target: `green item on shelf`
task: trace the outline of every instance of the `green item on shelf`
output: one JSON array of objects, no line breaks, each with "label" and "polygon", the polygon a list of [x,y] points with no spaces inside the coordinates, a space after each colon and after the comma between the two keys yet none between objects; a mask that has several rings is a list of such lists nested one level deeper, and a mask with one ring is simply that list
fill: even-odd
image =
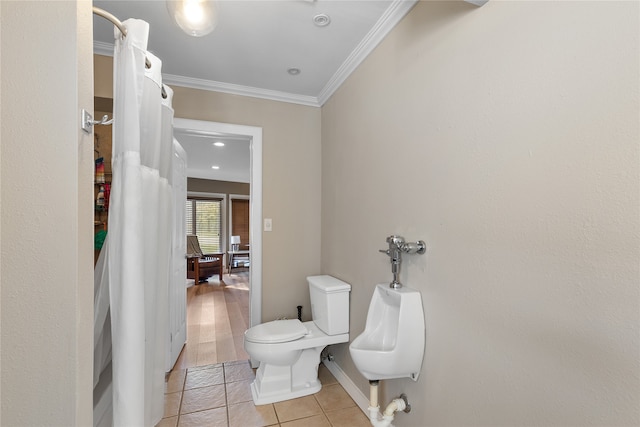
[{"label": "green item on shelf", "polygon": [[105,240],[107,233],[107,231],[103,230],[96,232],[94,239],[94,249],[97,250],[101,250]]}]

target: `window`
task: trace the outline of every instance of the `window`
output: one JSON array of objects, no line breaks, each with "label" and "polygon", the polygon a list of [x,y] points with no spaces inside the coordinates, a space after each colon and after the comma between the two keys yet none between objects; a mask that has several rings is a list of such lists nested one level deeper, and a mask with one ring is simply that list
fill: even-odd
[{"label": "window", "polygon": [[186,202],[186,230],[187,234],[194,234],[198,236],[198,240],[203,253],[217,253],[221,252],[221,223],[222,199],[206,199],[188,198]]}]

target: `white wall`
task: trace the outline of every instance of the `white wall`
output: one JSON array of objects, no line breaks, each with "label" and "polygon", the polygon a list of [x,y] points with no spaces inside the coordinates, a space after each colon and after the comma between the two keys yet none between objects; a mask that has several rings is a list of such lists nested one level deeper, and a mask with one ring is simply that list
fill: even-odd
[{"label": "white wall", "polygon": [[[639,2],[523,2],[491,1],[480,9],[463,2],[420,2],[322,108],[322,272],[351,282],[351,339],[361,333],[374,284],[391,280],[389,258],[377,252],[391,233],[428,242],[427,255],[405,257],[400,280],[422,293],[427,329],[426,351],[420,380],[385,380],[383,394],[386,400],[406,391],[413,412],[396,416],[396,426],[529,425],[640,425],[639,330],[640,235],[639,182]],[[367,383],[351,363],[346,344],[331,349],[339,366],[367,394]]]},{"label": "white wall", "polygon": [[93,251],[92,247],[93,185],[93,138],[79,130],[80,106],[93,110],[92,71],[92,23],[90,2],[58,1],[45,2],[1,1],[1,50],[1,176],[1,320],[2,334],[0,387],[2,395],[0,424],[8,426],[55,426],[92,425]]}]

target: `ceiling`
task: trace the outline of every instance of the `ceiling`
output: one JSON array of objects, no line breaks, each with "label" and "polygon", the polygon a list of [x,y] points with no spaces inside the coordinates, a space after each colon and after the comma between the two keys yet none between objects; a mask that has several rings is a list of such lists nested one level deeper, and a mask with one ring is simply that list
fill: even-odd
[{"label": "ceiling", "polygon": [[[357,66],[415,4],[415,0],[220,0],[215,2],[218,14],[217,27],[205,37],[193,37],[186,34],[174,23],[163,0],[124,1],[120,0],[94,0],[93,5],[111,13],[122,21],[132,17],[144,20],[150,24],[148,49],[163,61],[163,80],[166,84],[221,91],[316,106],[322,105]],[[113,55],[114,26],[103,18],[94,16],[94,49],[96,53]],[[314,16],[325,13],[330,19],[329,25],[320,28],[314,24]],[[297,76],[287,72],[291,67],[301,70]]]},{"label": "ceiling", "polygon": [[[171,86],[183,86],[320,107],[415,4],[415,0],[221,0],[215,2],[218,15],[217,25],[213,32],[203,37],[193,37],[186,34],[174,23],[163,0],[124,1],[120,0],[94,0],[93,4],[122,20],[137,18],[148,22],[150,27],[148,49],[162,60],[163,82]],[[228,181],[249,182],[249,141],[230,136],[224,137],[225,147],[213,147],[212,143],[226,135],[207,135],[185,132],[175,136],[188,154],[188,176]],[[109,21],[94,15],[94,52],[105,55],[113,55],[114,27]],[[328,16],[331,23],[323,28],[314,24],[314,17],[321,14]],[[300,69],[299,75],[292,75],[287,71],[292,68]],[[219,170],[210,169],[215,164],[220,166]]]},{"label": "ceiling", "polygon": [[[174,129],[174,136],[180,143],[187,154],[187,176],[193,178],[246,183],[250,183],[250,138],[242,135],[217,134],[209,132],[196,131],[181,129]],[[214,145],[216,143],[224,143],[222,147]]]}]

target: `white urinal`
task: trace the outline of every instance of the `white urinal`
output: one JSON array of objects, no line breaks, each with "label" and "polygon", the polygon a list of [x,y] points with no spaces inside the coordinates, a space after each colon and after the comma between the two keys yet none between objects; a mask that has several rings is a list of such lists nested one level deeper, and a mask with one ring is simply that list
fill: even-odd
[{"label": "white urinal", "polygon": [[387,284],[378,284],[375,289],[369,308],[364,332],[357,337],[349,346],[350,353],[355,365],[365,378],[371,381],[387,379],[408,377],[417,381],[421,368],[425,345],[425,324],[421,296],[418,291],[404,287],[393,289]]}]

